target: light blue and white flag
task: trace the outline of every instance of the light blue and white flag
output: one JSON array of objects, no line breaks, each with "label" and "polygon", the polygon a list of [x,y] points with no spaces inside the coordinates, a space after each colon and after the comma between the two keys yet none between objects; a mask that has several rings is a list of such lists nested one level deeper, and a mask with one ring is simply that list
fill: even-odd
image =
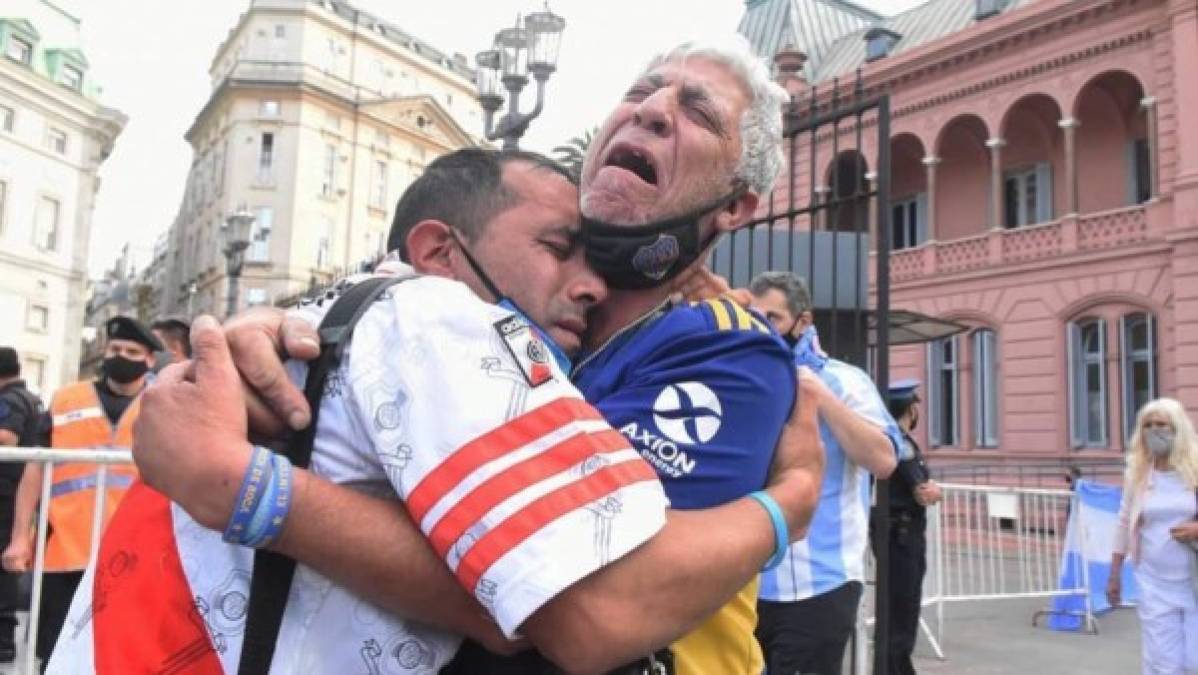
[{"label": "light blue and white flag", "polygon": [[[1112,609],[1104,594],[1111,569],[1110,563],[1122,492],[1122,488],[1086,480],[1078,480],[1075,484],[1075,497],[1066,532],[1065,549],[1061,565],[1059,586],[1060,590],[1083,589],[1082,564],[1086,565],[1089,581],[1091,608],[1096,615]],[[1054,630],[1073,631],[1082,629],[1085,612],[1084,596],[1078,594],[1053,598],[1053,613],[1047,625]],[[1126,560],[1120,573],[1122,578],[1122,602],[1133,603],[1138,599],[1138,590],[1135,583],[1130,562]]]}]

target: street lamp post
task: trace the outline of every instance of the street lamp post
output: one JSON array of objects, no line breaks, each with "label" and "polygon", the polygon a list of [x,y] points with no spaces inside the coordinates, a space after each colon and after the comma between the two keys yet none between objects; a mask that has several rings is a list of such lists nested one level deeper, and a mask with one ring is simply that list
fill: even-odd
[{"label": "street lamp post", "polygon": [[243,204],[237,210],[226,218],[226,225],[222,228],[225,245],[223,252],[226,257],[226,272],[228,280],[228,292],[226,308],[226,316],[232,316],[237,310],[239,295],[239,280],[244,263],[245,250],[249,246],[251,230],[255,217]]},{"label": "street lamp post", "polygon": [[[547,6],[544,10],[530,14],[521,22],[518,18],[515,26],[502,29],[496,34],[492,48],[481,52],[476,56],[479,99],[485,113],[485,137],[492,141],[503,139],[503,149],[517,149],[519,141],[531,122],[543,109],[546,82],[555,70],[565,19],[552,13]],[[537,84],[536,102],[533,110],[521,114],[519,103],[521,93],[529,81],[529,73]],[[508,111],[496,122],[495,116],[505,100],[504,89],[507,93]]]}]

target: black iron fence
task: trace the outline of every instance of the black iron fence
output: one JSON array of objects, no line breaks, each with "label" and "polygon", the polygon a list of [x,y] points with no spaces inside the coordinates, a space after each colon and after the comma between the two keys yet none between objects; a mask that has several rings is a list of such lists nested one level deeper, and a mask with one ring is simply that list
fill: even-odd
[{"label": "black iron fence", "polygon": [[[873,312],[881,329],[875,341],[884,348],[889,306],[889,197],[889,97],[866,97],[859,74],[847,96],[836,81],[824,92],[813,86],[803,100],[790,102],[785,113],[784,139],[787,162],[781,185],[767,198],[764,214],[744,228],[720,240],[710,255],[711,268],[735,286],[745,287],[753,276],[768,270],[792,271],[806,280],[815,308],[815,320],[825,349],[836,357],[865,368],[870,340],[868,313]],[[875,292],[871,294],[869,272],[871,240],[876,251]],[[869,172],[865,141],[872,140],[877,154],[876,168]],[[884,363],[875,370],[884,379]]]}]

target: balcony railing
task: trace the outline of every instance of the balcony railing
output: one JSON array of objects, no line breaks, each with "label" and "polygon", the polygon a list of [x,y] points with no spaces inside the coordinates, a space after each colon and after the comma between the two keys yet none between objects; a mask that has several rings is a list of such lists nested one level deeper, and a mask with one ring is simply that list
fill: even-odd
[{"label": "balcony railing", "polygon": [[993,229],[981,235],[944,242],[932,241],[918,247],[891,252],[891,281],[900,283],[939,274],[955,274],[980,269],[1054,258],[1082,252],[1093,252],[1142,242],[1148,238],[1148,219],[1143,204],[1113,210],[1063,218],[1043,224],[1013,229]]}]

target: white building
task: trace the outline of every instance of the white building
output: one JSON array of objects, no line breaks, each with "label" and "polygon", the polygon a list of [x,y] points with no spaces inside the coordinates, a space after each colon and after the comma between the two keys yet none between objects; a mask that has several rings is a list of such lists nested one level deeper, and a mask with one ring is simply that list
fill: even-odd
[{"label": "white building", "polygon": [[227,291],[222,231],[227,216],[243,205],[257,215],[240,285],[239,307],[277,301],[382,252],[396,198],[432,158],[478,141],[464,130],[483,126],[471,69],[462,55],[447,56],[392,25],[337,0],[253,0],[217,51],[210,68],[212,94],[185,135],[195,153],[180,211],[170,231],[164,310],[178,314],[224,313]]},{"label": "white building", "polygon": [[80,50],[80,21],[46,0],[5,0],[0,7],[0,344],[14,346],[23,360],[23,374],[31,388],[45,394],[77,377],[85,301],[85,280],[93,204],[99,185],[97,169],[109,154],[127,119],[121,112],[103,106],[97,99],[98,88],[89,73],[87,60]]}]

